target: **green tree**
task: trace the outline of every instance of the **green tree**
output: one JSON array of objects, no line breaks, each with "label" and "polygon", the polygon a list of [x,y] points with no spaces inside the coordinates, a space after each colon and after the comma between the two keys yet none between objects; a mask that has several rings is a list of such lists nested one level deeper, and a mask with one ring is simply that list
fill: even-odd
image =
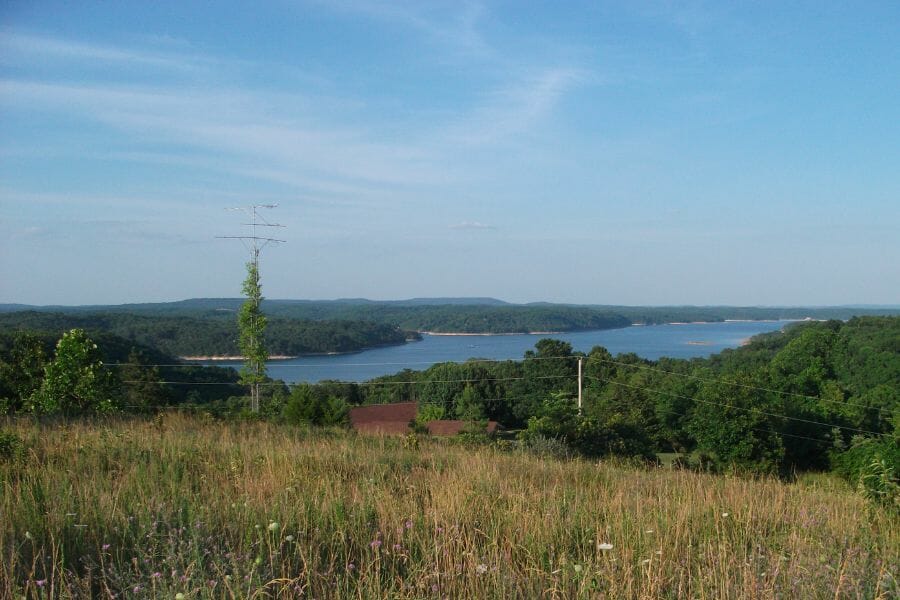
[{"label": "green tree", "polygon": [[103,365],[97,345],[81,329],[73,329],[63,335],[57,344],[55,358],[46,366],[41,386],[31,396],[28,401],[29,408],[34,412],[46,414],[62,413],[68,415],[76,415],[94,412],[110,412],[116,409],[115,394],[115,382],[111,374]]},{"label": "green tree", "polygon": [[785,425],[780,417],[778,401],[759,389],[759,382],[751,377],[737,377],[732,385],[725,382],[711,381],[703,384],[699,389],[688,429],[695,436],[698,450],[712,455],[714,467],[723,470],[734,470],[761,473],[778,473],[784,465],[785,450],[780,432]]},{"label": "green tree", "polygon": [[486,418],[483,401],[478,396],[475,389],[471,384],[467,384],[455,402],[454,411],[457,418],[462,420],[471,421],[480,421]]},{"label": "green tree", "polygon": [[47,358],[43,342],[36,336],[26,333],[17,333],[13,339],[9,348],[0,354],[0,414],[7,412],[15,412],[21,409],[24,401],[32,395],[40,386]]},{"label": "green tree", "polygon": [[136,412],[152,412],[167,404],[166,392],[161,383],[159,369],[151,365],[144,353],[133,347],[120,373],[122,381],[122,387],[124,403],[128,410]]},{"label": "green tree", "polygon": [[239,348],[246,361],[240,372],[240,383],[250,386],[251,392],[251,409],[255,412],[259,410],[259,384],[265,380],[266,375],[265,364],[268,357],[268,353],[264,343],[263,336],[268,321],[261,311],[260,305],[263,298],[261,289],[258,264],[255,259],[247,264],[247,276],[243,284],[242,290],[247,299],[242,305],[238,314],[239,338]]}]

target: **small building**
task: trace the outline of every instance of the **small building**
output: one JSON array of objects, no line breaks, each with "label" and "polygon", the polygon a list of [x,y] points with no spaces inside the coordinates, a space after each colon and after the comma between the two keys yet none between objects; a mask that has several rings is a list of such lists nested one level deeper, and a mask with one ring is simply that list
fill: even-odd
[{"label": "small building", "polygon": [[411,431],[410,424],[416,417],[418,406],[416,402],[397,403],[351,407],[349,414],[350,423],[356,431],[364,433],[405,434]]}]

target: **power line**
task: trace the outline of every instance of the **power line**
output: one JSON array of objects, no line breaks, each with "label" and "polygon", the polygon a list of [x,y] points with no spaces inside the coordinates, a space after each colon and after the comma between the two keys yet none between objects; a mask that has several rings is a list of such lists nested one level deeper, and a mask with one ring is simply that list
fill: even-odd
[{"label": "power line", "polygon": [[826,423],[797,417],[793,417],[778,413],[773,413],[754,408],[749,408],[700,399],[655,389],[631,385],[606,379],[590,376],[585,376],[590,379],[601,381],[628,388],[646,391],[701,403],[739,410],[747,412],[753,412],[772,417],[779,418],[816,425],[884,437],[888,435],[882,433],[830,423]]},{"label": "power line", "polygon": [[[218,236],[227,239],[239,239],[250,252],[250,262],[252,266],[247,284],[257,292],[250,295],[254,302],[254,309],[258,314],[259,308],[259,255],[262,248],[271,243],[284,243],[286,240],[257,236],[257,227],[284,227],[283,225],[270,223],[257,213],[260,208],[270,209],[277,208],[276,204],[263,204],[229,209],[245,211],[250,217],[250,223],[245,223],[250,229],[250,235],[238,236]],[[249,381],[251,385],[251,410],[258,413],[259,407],[259,385],[266,369],[265,362],[254,355],[262,348],[262,340],[257,337],[265,323],[264,319],[257,322],[256,315],[251,315],[249,327],[242,327],[241,337],[248,336],[250,348],[249,356],[245,363],[245,372],[250,372]]]},{"label": "power line", "polygon": [[[471,383],[490,382],[530,380],[561,379],[569,379],[570,375],[546,375],[548,376],[525,377],[483,378],[450,379],[438,380],[418,380],[396,381],[392,380],[384,381],[355,382],[337,381],[329,381],[330,384],[339,385],[373,386],[384,385],[420,385],[438,383]],[[231,383],[227,382],[200,382],[194,383],[187,381],[147,381],[132,380],[121,382],[128,384],[144,384],[151,383],[189,385],[217,385],[240,386],[238,382]],[[289,385],[282,382],[264,382],[259,385],[278,386],[284,386]]]},{"label": "power line", "polygon": [[715,378],[709,378],[670,371],[643,365],[628,363],[606,359],[588,357],[587,362],[599,362],[645,370],[713,383],[719,383],[749,389],[779,394],[818,401],[851,406],[868,410],[877,410],[883,412],[894,413],[897,409],[891,409],[867,406],[860,404],[851,402],[829,399],[820,397],[768,388],[746,384]]},{"label": "power line", "polygon": [[[331,368],[383,366],[409,366],[425,364],[432,365],[452,364],[458,366],[481,363],[494,363],[557,360],[575,360],[585,358],[587,363],[604,363],[644,370],[711,383],[716,383],[760,391],[833,404],[850,406],[866,410],[871,410],[889,414],[894,414],[900,410],[866,405],[852,402],[832,399],[740,383],[723,379],[706,377],[670,371],[650,366],[588,356],[573,355],[560,357],[525,357],[521,359],[471,359],[463,362],[453,361],[445,361],[439,362],[427,361],[349,363],[328,366]],[[165,367],[233,368],[225,365],[161,364],[153,365],[129,365],[148,368]],[[284,365],[271,365],[281,369],[306,368],[322,368],[321,364],[288,364]],[[128,363],[110,363],[106,366],[129,366]]]}]

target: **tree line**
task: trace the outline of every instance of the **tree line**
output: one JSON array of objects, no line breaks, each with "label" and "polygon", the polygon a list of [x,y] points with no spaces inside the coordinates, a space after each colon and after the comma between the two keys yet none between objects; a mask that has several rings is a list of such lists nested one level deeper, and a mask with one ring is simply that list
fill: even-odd
[{"label": "tree line", "polygon": [[[289,386],[277,381],[266,381],[259,416],[249,415],[246,397],[233,370],[180,366],[163,368],[148,366],[172,359],[151,348],[132,346],[128,340],[107,334],[93,340],[82,330],[69,331],[52,347],[49,337],[25,333],[0,336],[0,396],[4,412],[82,414],[87,411],[148,410],[171,404],[228,418],[266,418],[314,424],[340,424],[351,405],[414,401],[428,414],[472,421],[495,420],[517,433],[520,444],[559,448],[589,457],[612,455],[653,458],[661,454],[677,455],[684,464],[719,471],[729,470],[786,476],[803,471],[832,469],[852,479],[880,460],[879,482],[889,487],[900,465],[900,317],[862,317],[849,320],[797,324],[779,332],[758,336],[745,346],[702,359],[661,359],[653,362],[632,354],[612,355],[599,345],[587,353],[574,352],[569,343],[543,338],[519,361],[470,360],[463,363],[440,363],[421,371],[406,370],[362,383],[327,382]],[[579,413],[576,403],[579,358],[583,366],[583,408]],[[191,377],[226,385],[177,385]],[[103,367],[104,356],[119,361],[114,369]]]},{"label": "tree line", "polygon": [[[25,311],[12,313],[0,314],[0,332],[31,331],[60,333],[74,328],[83,329],[92,335],[111,334],[174,356],[239,355],[239,329],[233,313],[226,318],[202,318],[141,315],[111,312],[78,314]],[[355,351],[378,346],[403,343],[416,335],[393,326],[364,320],[340,320],[318,321],[280,318],[272,318],[265,334],[265,344],[271,354],[294,355]]]}]

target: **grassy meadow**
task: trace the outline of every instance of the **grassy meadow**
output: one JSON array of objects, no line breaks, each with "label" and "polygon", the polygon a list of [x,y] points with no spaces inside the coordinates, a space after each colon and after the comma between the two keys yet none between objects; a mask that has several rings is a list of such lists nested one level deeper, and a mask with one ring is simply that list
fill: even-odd
[{"label": "grassy meadow", "polygon": [[84,422],[7,420],[2,427],[25,441],[25,452],[0,460],[0,598],[598,598],[897,598],[900,572],[900,524],[896,516],[874,510],[849,488],[830,477],[808,477],[790,485],[774,479],[754,480],[608,462],[545,459],[514,450],[465,446],[444,440],[367,437],[341,431],[313,431],[261,423],[225,423],[174,414],[156,418]]}]

